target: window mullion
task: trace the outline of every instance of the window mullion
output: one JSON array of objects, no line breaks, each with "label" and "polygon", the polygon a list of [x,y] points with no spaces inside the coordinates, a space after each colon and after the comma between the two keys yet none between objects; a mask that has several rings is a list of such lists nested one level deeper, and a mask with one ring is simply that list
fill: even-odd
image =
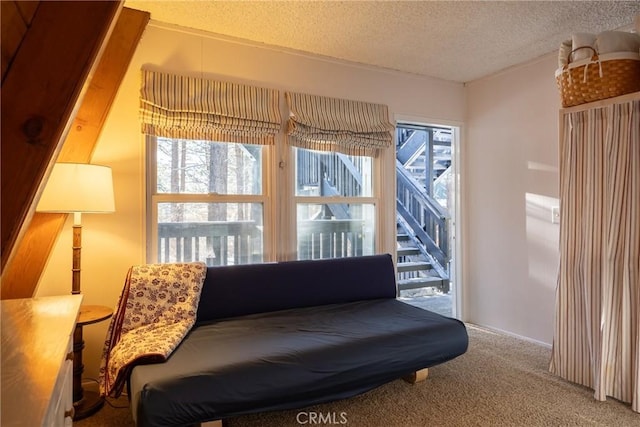
[{"label": "window mullion", "polygon": [[295,202],[298,203],[327,204],[374,204],[374,205],[378,203],[378,199],[374,197],[341,197],[337,196],[333,197],[313,196],[295,196]]},{"label": "window mullion", "polygon": [[164,193],[151,195],[154,203],[170,202],[183,203],[205,203],[210,202],[233,203],[264,203],[267,198],[265,195],[228,195],[211,193],[213,194],[181,194]]}]

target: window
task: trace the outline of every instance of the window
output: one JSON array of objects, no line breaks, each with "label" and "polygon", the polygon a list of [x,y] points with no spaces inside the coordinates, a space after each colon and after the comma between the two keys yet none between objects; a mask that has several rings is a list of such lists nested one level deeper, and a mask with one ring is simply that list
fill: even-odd
[{"label": "window", "polygon": [[[202,261],[210,265],[234,265],[286,259],[312,259],[368,255],[379,251],[380,190],[374,187],[380,183],[381,159],[376,157],[391,145],[393,127],[388,121],[388,111],[385,105],[286,92],[289,115],[286,138],[282,132],[278,90],[224,82],[197,77],[181,76],[143,69],[141,94],[142,130],[147,136],[148,164],[149,262],[177,262]],[[288,161],[291,155],[296,159],[291,166]]]},{"label": "window", "polygon": [[373,158],[364,156],[352,156],[339,153],[313,151],[295,147],[296,168],[295,191],[296,217],[297,259],[313,259],[336,258],[374,254],[375,250],[375,201],[372,197],[373,191],[372,177],[373,171]]},{"label": "window", "polygon": [[153,237],[149,257],[160,262],[202,261],[210,265],[230,265],[262,262],[264,258],[264,223],[266,198],[263,189],[263,146],[235,143],[226,143],[149,137],[150,160],[149,170],[156,172],[149,177],[151,209],[154,218],[151,233]]},{"label": "window", "polygon": [[[295,188],[294,195],[295,212],[286,212],[286,203],[269,211],[269,198],[263,186],[270,167],[265,162],[267,147],[259,145],[148,137],[149,202],[152,215],[149,230],[152,237],[148,257],[152,262],[178,262],[201,261],[211,265],[233,265],[263,262],[274,258],[267,253],[269,247],[265,233],[269,217],[288,216],[295,222],[295,247],[297,259],[321,259],[374,254],[376,250],[376,214],[377,198],[373,197],[374,191],[373,177],[375,160],[369,157],[291,148],[296,160],[294,181],[288,184]],[[276,244],[288,244],[280,239],[276,239]]]},{"label": "window", "polygon": [[279,94],[277,90],[196,77],[175,75],[147,69],[142,69],[141,101],[142,132],[147,135],[148,171],[148,205],[152,220],[148,222],[148,233],[151,237],[151,244],[148,249],[148,260],[158,262],[203,261],[210,265],[229,265],[259,262],[265,260],[266,235],[264,226],[271,211],[265,189],[266,163],[265,154],[275,143],[275,137],[280,131],[282,124],[279,108]]}]

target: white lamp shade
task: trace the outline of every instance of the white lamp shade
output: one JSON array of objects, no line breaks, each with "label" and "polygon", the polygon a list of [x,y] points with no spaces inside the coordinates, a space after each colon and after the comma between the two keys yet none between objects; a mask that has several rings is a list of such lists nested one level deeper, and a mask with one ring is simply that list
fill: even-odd
[{"label": "white lamp shade", "polygon": [[42,212],[50,212],[67,213],[71,212],[86,213],[107,213],[115,211],[112,175],[111,168],[97,165],[72,163],[56,163],[53,168],[48,181],[38,203],[36,210]]}]

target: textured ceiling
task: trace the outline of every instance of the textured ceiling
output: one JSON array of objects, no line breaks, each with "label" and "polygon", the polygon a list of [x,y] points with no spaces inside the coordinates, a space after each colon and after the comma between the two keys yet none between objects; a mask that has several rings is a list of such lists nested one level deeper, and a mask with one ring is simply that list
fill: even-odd
[{"label": "textured ceiling", "polygon": [[561,42],[575,32],[597,33],[606,30],[621,29],[632,30],[635,15],[640,15],[640,1],[360,1],[127,1],[124,6],[151,12],[152,20],[196,29],[273,46],[364,64],[460,82],[471,81],[557,50]]}]

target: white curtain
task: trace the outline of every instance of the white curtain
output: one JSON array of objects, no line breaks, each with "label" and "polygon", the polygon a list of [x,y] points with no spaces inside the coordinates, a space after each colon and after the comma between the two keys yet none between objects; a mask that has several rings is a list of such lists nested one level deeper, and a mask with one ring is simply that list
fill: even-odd
[{"label": "white curtain", "polygon": [[560,264],[557,293],[554,339],[550,371],[568,380],[594,389],[596,400],[604,400],[609,396],[631,404],[634,411],[640,411],[640,100],[634,100],[581,111],[566,112],[561,118],[563,132],[560,143]]}]

